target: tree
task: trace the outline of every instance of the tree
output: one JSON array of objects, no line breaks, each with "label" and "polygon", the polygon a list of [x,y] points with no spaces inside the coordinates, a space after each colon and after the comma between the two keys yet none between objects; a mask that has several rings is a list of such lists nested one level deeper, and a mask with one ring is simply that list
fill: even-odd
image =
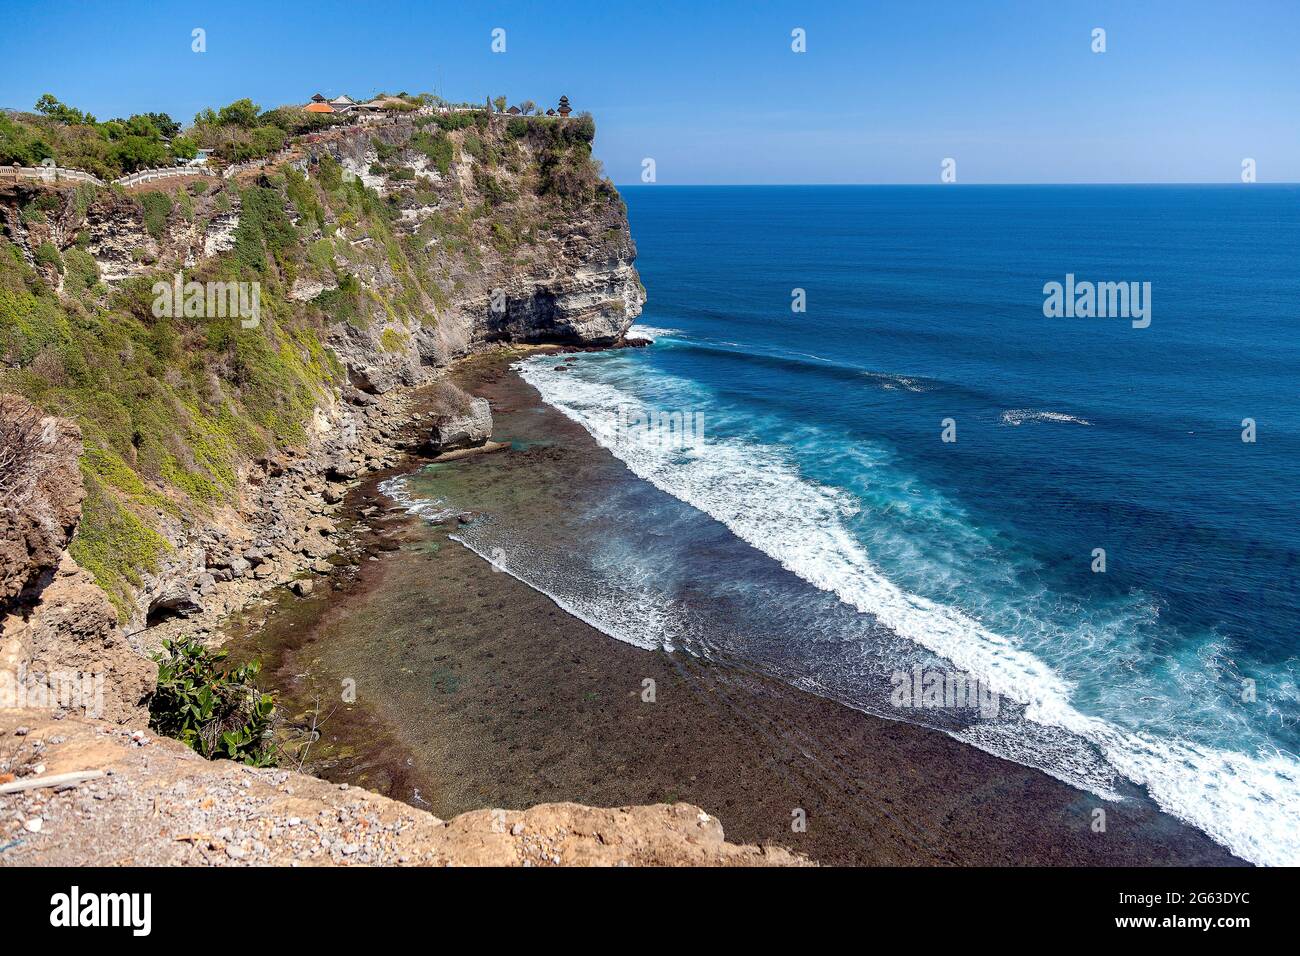
[{"label": "tree", "polygon": [[54,157],[53,148],[32,130],[15,123],[0,112],[0,165],[9,165],[15,162],[22,166],[37,166],[44,159]]},{"label": "tree", "polygon": [[197,145],[193,139],[183,136],[178,136],[171,141],[171,150],[173,155],[178,158],[190,160],[197,156]]},{"label": "tree", "polygon": [[220,126],[237,126],[245,128],[251,128],[256,125],[261,109],[250,98],[244,98],[233,102],[220,109],[217,114],[217,121]]},{"label": "tree", "polygon": [[503,95],[494,98],[492,102],[495,105],[498,112],[504,112],[506,108],[507,98]]},{"label": "tree", "polygon": [[38,100],[34,106],[37,111],[59,122],[71,125],[92,125],[96,123],[95,118],[91,115],[66,105],[49,93],[45,93]]},{"label": "tree", "polygon": [[536,105],[534,101],[530,100],[524,100],[520,105],[521,112],[526,115],[535,109]]},{"label": "tree", "polygon": [[132,121],[139,118],[148,120],[163,138],[173,138],[180,132],[181,124],[171,118],[168,113],[150,112],[131,117]]},{"label": "tree", "polygon": [[136,135],[127,135],[114,142],[111,152],[112,159],[118,163],[125,172],[133,172],[139,169],[161,166],[166,162],[167,152],[160,140]]}]

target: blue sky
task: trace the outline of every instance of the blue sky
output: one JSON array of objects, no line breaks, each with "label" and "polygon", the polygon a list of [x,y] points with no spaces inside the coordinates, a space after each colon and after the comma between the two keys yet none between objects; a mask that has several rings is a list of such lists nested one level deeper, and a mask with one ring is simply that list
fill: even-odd
[{"label": "blue sky", "polygon": [[[936,183],[943,158],[956,158],[958,182],[1229,182],[1238,180],[1242,158],[1255,158],[1260,181],[1300,181],[1300,0],[1074,2],[1070,0],[900,0],[896,2],[626,2],[310,2],[224,0],[220,3],[82,2],[0,0],[0,106],[28,109],[46,91],[101,118],[159,109],[187,122],[200,108],[247,96],[264,106],[303,101],[313,93],[435,90],[451,98],[479,100],[491,93],[550,105],[563,93],[598,119],[597,155],[618,184],[639,181],[644,157],[655,159],[658,183]],[[191,30],[206,30],[207,53],[191,52]],[[791,52],[791,30],[806,30],[807,53]],[[506,30],[506,53],[491,52],[491,30]],[[1106,53],[1091,52],[1093,28],[1106,29]]]}]

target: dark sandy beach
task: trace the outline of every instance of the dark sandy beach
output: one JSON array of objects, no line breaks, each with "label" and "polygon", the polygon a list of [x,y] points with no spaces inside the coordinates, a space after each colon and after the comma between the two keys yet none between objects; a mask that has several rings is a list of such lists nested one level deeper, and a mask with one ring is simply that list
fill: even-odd
[{"label": "dark sandy beach", "polygon": [[[407,514],[377,489],[389,473],[371,477],[349,495],[345,526],[357,525],[349,559],[306,600],[279,593],[270,605],[251,609],[231,631],[234,657],[263,656],[267,677],[293,723],[308,725],[317,695],[324,720],[305,767],[327,779],[367,786],[445,817],[481,807],[522,808],[539,802],[568,801],[604,806],[686,800],[718,816],[732,841],[782,845],[826,864],[919,864],[1230,865],[1240,862],[1204,835],[1161,812],[1141,794],[1111,804],[1038,771],[996,758],[936,731],[864,714],[746,669],[621,643],[561,610],[551,600],[448,538],[459,527],[454,519],[438,527]],[[542,521],[623,468],[575,424],[543,404],[497,355],[467,363],[456,374],[466,389],[492,400],[498,439],[516,439],[515,449],[438,466],[449,487],[463,490],[476,513],[512,508],[521,520]],[[1093,832],[1094,809],[1106,809],[1105,832]],[[346,681],[355,682],[355,703],[339,699]],[[654,702],[642,700],[645,679],[654,680]]]}]

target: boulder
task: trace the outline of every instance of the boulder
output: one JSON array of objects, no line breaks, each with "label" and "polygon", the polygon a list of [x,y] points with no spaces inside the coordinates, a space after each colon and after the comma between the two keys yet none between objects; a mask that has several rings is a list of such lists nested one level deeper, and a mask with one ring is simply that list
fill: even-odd
[{"label": "boulder", "polygon": [[473,398],[463,411],[434,416],[426,448],[435,455],[454,450],[482,446],[491,437],[493,425],[489,402],[482,398]]},{"label": "boulder", "polygon": [[178,578],[170,578],[163,581],[156,591],[148,607],[147,620],[151,625],[173,616],[187,617],[202,610],[201,597],[192,582]]}]

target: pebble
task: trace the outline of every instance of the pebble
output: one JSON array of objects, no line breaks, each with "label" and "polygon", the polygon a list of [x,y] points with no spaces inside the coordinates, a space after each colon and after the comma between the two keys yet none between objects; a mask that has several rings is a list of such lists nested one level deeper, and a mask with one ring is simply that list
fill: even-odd
[{"label": "pebble", "polygon": [[34,817],[25,821],[24,826],[29,832],[36,833],[40,833],[43,828],[43,819],[39,817]]}]

